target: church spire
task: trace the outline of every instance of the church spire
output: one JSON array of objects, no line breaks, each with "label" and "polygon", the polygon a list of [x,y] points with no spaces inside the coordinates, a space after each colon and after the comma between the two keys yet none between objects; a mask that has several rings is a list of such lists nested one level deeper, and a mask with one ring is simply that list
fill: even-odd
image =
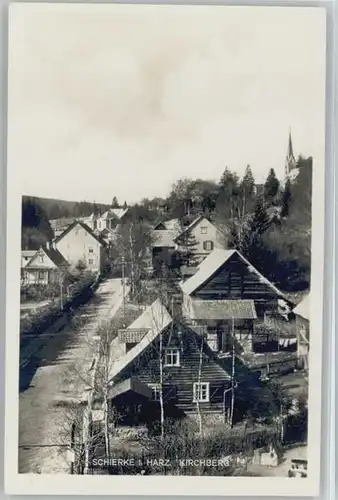
[{"label": "church spire", "polygon": [[293,152],[292,140],[291,133],[291,129],[289,132],[289,137],[288,150],[287,155],[289,158],[294,157]]},{"label": "church spire", "polygon": [[285,162],[285,177],[289,177],[288,176],[292,170],[296,167],[296,162],[293,151],[293,146],[292,142],[291,129],[289,131],[289,136],[287,152]]}]

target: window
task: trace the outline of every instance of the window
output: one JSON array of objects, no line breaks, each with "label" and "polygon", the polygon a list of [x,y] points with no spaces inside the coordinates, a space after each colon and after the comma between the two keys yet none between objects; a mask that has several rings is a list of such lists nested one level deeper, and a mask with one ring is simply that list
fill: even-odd
[{"label": "window", "polygon": [[201,227],[201,234],[207,234],[207,230],[208,228],[204,226],[205,227]]},{"label": "window", "polygon": [[44,261],[44,257],[42,254],[40,257],[40,262],[43,263]]},{"label": "window", "polygon": [[201,382],[197,382],[193,384],[193,402],[209,402],[209,383]]},{"label": "window", "polygon": [[89,259],[88,262],[89,265],[93,265],[94,261],[93,259]]},{"label": "window", "polygon": [[149,386],[152,390],[152,399],[155,401],[159,401],[160,399],[160,394],[161,388],[160,384],[155,384],[156,383],[152,384],[148,384]]},{"label": "window", "polygon": [[89,253],[93,253],[93,251],[94,251],[92,247],[91,247],[88,249]]},{"label": "window", "polygon": [[180,366],[180,361],[179,350],[177,349],[166,349],[165,354],[165,366]]},{"label": "window", "polygon": [[38,274],[38,279],[40,280],[44,280],[45,278],[45,272],[43,271],[39,271]]},{"label": "window", "polygon": [[203,249],[207,251],[212,251],[214,247],[214,245],[213,241],[204,241],[203,244]]}]

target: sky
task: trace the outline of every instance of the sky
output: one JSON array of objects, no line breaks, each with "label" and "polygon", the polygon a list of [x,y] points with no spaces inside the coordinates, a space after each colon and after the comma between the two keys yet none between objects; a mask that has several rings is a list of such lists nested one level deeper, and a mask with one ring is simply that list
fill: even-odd
[{"label": "sky", "polygon": [[251,165],[257,183],[263,182],[272,167],[282,179],[289,133],[291,128],[295,154],[317,157],[323,156],[325,96],[325,11],[317,8],[138,6],[133,5],[47,4],[11,4],[9,39],[8,169],[17,169],[16,179],[23,194],[72,200],[83,200],[110,203],[113,197],[132,203],[145,197],[166,196],[173,182],[182,177],[219,179],[226,166],[242,175],[247,164]]}]

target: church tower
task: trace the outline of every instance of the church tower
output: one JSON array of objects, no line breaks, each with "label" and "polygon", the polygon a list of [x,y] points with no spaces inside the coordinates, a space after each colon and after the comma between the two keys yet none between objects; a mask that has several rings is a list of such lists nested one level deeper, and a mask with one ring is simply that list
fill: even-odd
[{"label": "church tower", "polygon": [[297,164],[296,165],[296,160],[294,156],[293,149],[291,133],[291,130],[289,133],[289,138],[287,152],[285,162],[285,176],[286,178],[290,176],[291,171],[295,169]]}]

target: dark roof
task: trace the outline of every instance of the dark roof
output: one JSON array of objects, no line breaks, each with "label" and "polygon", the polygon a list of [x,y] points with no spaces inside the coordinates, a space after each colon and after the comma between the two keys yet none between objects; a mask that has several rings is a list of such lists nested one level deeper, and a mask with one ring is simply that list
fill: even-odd
[{"label": "dark roof", "polygon": [[272,283],[259,272],[238,250],[230,249],[231,250],[219,249],[214,249],[199,265],[196,273],[184,282],[180,284],[182,290],[185,294],[190,295],[203,285],[207,281],[214,276],[223,265],[235,254],[237,254],[243,262],[247,264],[251,271],[255,273],[260,281],[268,286],[279,296],[285,298],[284,294]]},{"label": "dark roof", "polygon": [[77,225],[79,225],[84,229],[96,240],[102,245],[105,246],[106,244],[101,238],[94,233],[92,229],[83,222],[79,220],[75,220],[58,236],[54,239],[54,242],[58,242],[67,234]]},{"label": "dark roof", "polygon": [[[158,298],[152,305],[147,307],[144,311],[126,330],[139,330],[147,329],[148,331],[138,343],[131,349],[119,358],[110,360],[112,361],[110,375],[110,380],[116,380],[122,372],[125,369],[143,353],[147,347],[160,337],[159,336],[174,320]],[[227,364],[227,361],[219,359],[216,354],[212,351],[202,337],[203,345],[206,354],[218,364],[225,373],[226,377],[230,380],[229,372],[230,368]],[[194,329],[185,324],[179,326],[190,335],[201,338]],[[113,341],[120,344],[116,337]]]},{"label": "dark roof", "polygon": [[250,300],[197,300],[191,299],[190,304],[190,317],[197,320],[202,319],[228,320],[232,319],[256,319],[257,317],[254,301]]},{"label": "dark roof", "polygon": [[69,264],[68,262],[58,250],[54,248],[52,248],[46,249],[48,248],[43,248],[43,249],[47,255],[58,267],[63,266],[68,266]]}]

